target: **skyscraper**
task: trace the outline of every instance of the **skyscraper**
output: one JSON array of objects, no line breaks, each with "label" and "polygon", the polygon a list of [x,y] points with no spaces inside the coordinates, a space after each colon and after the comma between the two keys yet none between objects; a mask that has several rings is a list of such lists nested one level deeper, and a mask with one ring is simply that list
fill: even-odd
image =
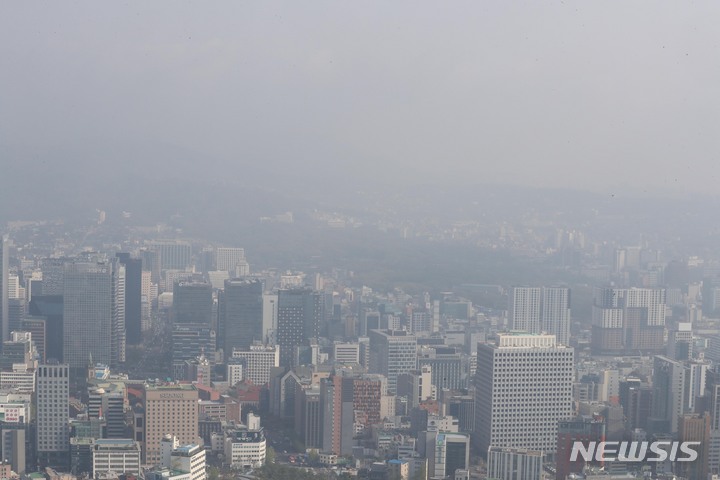
[{"label": "skyscraper", "polygon": [[41,465],[56,465],[67,460],[69,449],[69,366],[66,364],[38,365],[36,376],[36,396],[37,400],[36,425],[36,447],[39,459]]},{"label": "skyscraper", "polygon": [[280,366],[290,366],[294,364],[295,350],[297,346],[304,344],[306,340],[319,337],[323,310],[322,296],[318,293],[306,288],[279,290],[278,297],[277,330],[276,334],[277,344],[280,348]]},{"label": "skyscraper", "polygon": [[92,354],[93,361],[116,367],[125,361],[125,268],[116,258],[110,261],[100,255],[88,254],[85,258],[69,260],[64,266],[63,281],[63,345],[64,361],[69,364],[71,369],[85,368]]},{"label": "skyscraper", "polygon": [[0,235],[0,320],[2,328],[2,341],[8,341],[10,335],[8,309],[8,260],[8,237],[5,235]]},{"label": "skyscraper", "polygon": [[574,349],[557,344],[555,335],[510,334],[501,334],[496,345],[483,344],[478,346],[477,381],[475,395],[476,409],[475,435],[477,448],[485,455],[489,447],[507,447],[537,450],[549,455],[555,452],[558,420],[571,416],[573,410],[572,399],[572,386],[574,378]]},{"label": "skyscraper", "polygon": [[223,348],[226,357],[232,355],[233,348],[242,349],[247,349],[256,341],[263,342],[263,285],[259,280],[246,280],[234,279],[224,281],[224,289],[220,295],[219,308],[218,337],[221,343],[218,347]]},{"label": "skyscraper", "polygon": [[176,269],[183,270],[192,264],[192,249],[190,244],[186,242],[177,240],[158,240],[151,242],[151,248],[155,251],[158,258],[159,267],[161,270]]},{"label": "skyscraper", "polygon": [[512,287],[509,296],[508,317],[510,330],[532,333],[540,333],[541,325],[541,289],[538,287]]},{"label": "skyscraper", "polygon": [[663,356],[655,356],[653,370],[653,392],[652,415],[648,421],[650,433],[659,433],[664,432],[677,433],[679,417],[685,412],[687,406],[685,392],[688,387],[688,371],[683,363]]},{"label": "skyscraper", "polygon": [[395,394],[397,385],[397,379],[399,375],[417,369],[417,338],[404,331],[390,330],[370,330],[370,353],[369,372],[384,375],[387,379],[387,390],[389,394]]},{"label": "skyscraper", "polygon": [[140,344],[142,340],[142,260],[139,258],[131,258],[128,253],[118,253],[117,256],[125,267],[125,318],[126,340],[128,344],[135,345]]},{"label": "skyscraper", "polygon": [[558,343],[562,345],[569,345],[570,336],[571,314],[571,296],[570,289],[566,287],[544,287],[542,290],[542,311],[541,316],[542,320],[542,331],[556,336]]},{"label": "skyscraper", "polygon": [[158,386],[146,385],[144,390],[145,404],[145,430],[143,450],[143,459],[145,464],[158,464],[161,459],[161,440],[166,435],[176,436],[182,445],[187,445],[197,441],[198,433],[198,391],[194,385],[181,385]]},{"label": "skyscraper", "polygon": [[663,350],[665,330],[665,289],[638,288],[620,289],[607,287],[595,289],[592,311],[592,347],[595,354],[615,354],[629,352],[659,352]]},{"label": "skyscraper", "polygon": [[212,292],[212,288],[210,284],[206,282],[195,282],[189,281],[175,283],[173,287],[173,324],[194,324],[210,326],[212,323],[212,311],[213,305]]},{"label": "skyscraper", "polygon": [[[216,250],[215,262],[216,266],[216,270],[228,272],[231,276],[235,276],[236,274],[245,275],[249,274],[249,267],[245,257],[245,253],[243,248],[219,247]],[[239,273],[235,271],[239,269]]]}]

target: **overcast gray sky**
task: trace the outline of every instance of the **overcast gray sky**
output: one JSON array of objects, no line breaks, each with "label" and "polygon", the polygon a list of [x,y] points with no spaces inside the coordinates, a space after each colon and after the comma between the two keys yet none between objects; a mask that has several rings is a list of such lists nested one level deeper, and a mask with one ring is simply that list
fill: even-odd
[{"label": "overcast gray sky", "polygon": [[492,182],[542,186],[573,186],[603,191],[624,185],[651,190],[716,191],[720,169],[720,2],[637,1],[545,2],[465,1],[440,2],[296,1],[137,2],[1,2],[0,11],[0,144],[23,150],[36,150],[71,167],[74,160],[47,152],[74,151],[99,165],[119,161],[117,151],[134,151],[127,168],[148,171],[173,165],[173,149],[188,150],[209,167],[235,176],[256,164],[293,171],[320,169],[328,175],[377,176],[414,181]]}]

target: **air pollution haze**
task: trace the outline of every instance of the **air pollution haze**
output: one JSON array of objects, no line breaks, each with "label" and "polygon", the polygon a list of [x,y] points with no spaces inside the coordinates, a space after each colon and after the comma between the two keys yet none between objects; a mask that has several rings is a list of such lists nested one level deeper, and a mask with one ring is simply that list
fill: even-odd
[{"label": "air pollution haze", "polygon": [[[720,58],[718,54],[720,7],[717,3],[637,2],[357,2],[26,2],[5,2],[0,8],[0,152],[6,173],[1,186],[16,193],[64,181],[75,186],[130,181],[124,177],[201,185],[205,180],[277,187],[299,183],[309,190],[351,185],[509,185],[586,190],[608,194],[714,193],[720,172],[720,140],[716,134],[720,97]],[[31,178],[12,167],[17,164],[33,165]]]}]

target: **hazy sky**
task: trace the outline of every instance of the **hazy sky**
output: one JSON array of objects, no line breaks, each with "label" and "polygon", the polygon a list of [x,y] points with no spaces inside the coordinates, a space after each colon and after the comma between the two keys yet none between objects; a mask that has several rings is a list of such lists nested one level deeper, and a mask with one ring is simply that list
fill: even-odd
[{"label": "hazy sky", "polygon": [[102,166],[127,159],[127,169],[153,174],[171,167],[177,150],[188,150],[199,166],[238,177],[254,165],[291,172],[317,172],[318,178],[386,178],[410,181],[496,182],[543,186],[572,186],[605,190],[624,185],[651,190],[716,191],[720,174],[720,2],[637,1],[529,2],[485,1],[417,2],[331,1],[291,1],[165,2],[0,2],[0,144],[44,156],[42,160],[75,165],[75,158]]}]

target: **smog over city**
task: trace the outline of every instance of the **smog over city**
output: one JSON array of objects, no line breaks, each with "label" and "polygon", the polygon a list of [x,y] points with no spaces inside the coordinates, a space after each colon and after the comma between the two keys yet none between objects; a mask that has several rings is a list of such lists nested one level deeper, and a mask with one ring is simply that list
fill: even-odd
[{"label": "smog over city", "polygon": [[43,2],[31,1],[0,3],[0,332],[0,478],[193,480],[338,479],[419,480],[720,479],[720,212],[720,4],[711,2],[491,1]]}]

